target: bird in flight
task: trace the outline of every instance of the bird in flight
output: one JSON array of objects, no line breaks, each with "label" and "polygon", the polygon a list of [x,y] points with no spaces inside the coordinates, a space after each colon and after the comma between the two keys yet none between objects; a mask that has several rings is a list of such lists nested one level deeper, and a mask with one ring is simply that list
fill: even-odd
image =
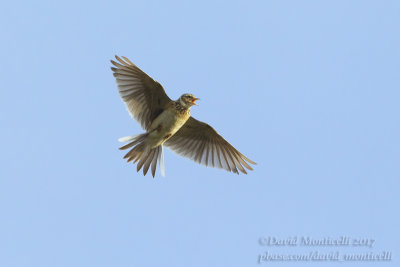
[{"label": "bird in flight", "polygon": [[110,60],[115,67],[111,67],[117,84],[119,93],[131,116],[139,122],[146,132],[142,134],[120,138],[120,142],[130,142],[119,149],[123,150],[130,149],[124,157],[129,162],[137,163],[137,172],[143,167],[143,172],[145,176],[151,166],[152,177],[155,177],[156,166],[159,161],[161,175],[165,175],[163,152],[164,145],[181,155],[189,158],[200,164],[224,169],[231,172],[247,174],[245,168],[252,170],[251,164],[257,164],[242,154],[222,137],[209,125],[194,118],[190,115],[190,109],[198,99],[191,94],[184,94],[175,101],[169,98],[161,84],[154,80],[125,57],[114,56],[117,61]]}]

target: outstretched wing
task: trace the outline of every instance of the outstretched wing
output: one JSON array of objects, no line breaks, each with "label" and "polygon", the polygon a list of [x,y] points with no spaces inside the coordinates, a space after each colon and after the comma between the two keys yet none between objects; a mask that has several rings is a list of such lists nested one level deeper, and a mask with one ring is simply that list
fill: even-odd
[{"label": "outstretched wing", "polygon": [[119,93],[132,117],[136,119],[140,123],[143,128],[147,130],[150,126],[153,120],[160,114],[161,114],[165,107],[171,100],[167,95],[161,84],[154,80],[130,61],[129,59],[122,57],[115,56],[118,62],[111,60],[111,63],[116,67],[111,67],[118,86]]},{"label": "outstretched wing", "polygon": [[256,165],[256,163],[246,157],[237,150],[214,130],[211,126],[207,124],[190,117],[186,123],[169,139],[164,144],[169,147],[180,155],[187,157],[201,164],[224,169],[239,174],[238,170],[247,175],[245,168],[252,170],[251,166],[248,163]]}]

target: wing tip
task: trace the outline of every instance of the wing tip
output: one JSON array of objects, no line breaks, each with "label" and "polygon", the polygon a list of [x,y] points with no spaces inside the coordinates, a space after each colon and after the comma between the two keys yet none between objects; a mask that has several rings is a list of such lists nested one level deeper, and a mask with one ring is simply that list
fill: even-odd
[{"label": "wing tip", "polygon": [[251,160],[243,155],[242,155],[245,160],[250,163],[254,165],[257,165],[257,163]]}]

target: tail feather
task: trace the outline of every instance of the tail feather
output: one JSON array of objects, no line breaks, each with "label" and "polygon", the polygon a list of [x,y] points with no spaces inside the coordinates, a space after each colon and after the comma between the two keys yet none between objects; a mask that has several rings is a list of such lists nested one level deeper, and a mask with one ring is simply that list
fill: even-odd
[{"label": "tail feather", "polygon": [[140,141],[136,140],[132,142],[127,144],[127,145],[124,146],[119,149],[121,150],[127,149],[135,145]]},{"label": "tail feather", "polygon": [[159,149],[160,149],[160,150],[158,154],[158,158],[160,167],[160,171],[162,176],[165,177],[165,170],[164,159],[163,146],[161,145]]},{"label": "tail feather", "polygon": [[119,138],[118,141],[121,142],[127,142],[132,140],[138,137],[138,135],[132,135],[134,136],[130,136]]},{"label": "tail feather", "polygon": [[153,159],[154,158],[157,158],[155,157],[154,157],[155,151],[156,153],[157,148],[153,149],[152,149],[149,153],[145,163],[143,167],[143,173],[145,176]]},{"label": "tail feather", "polygon": [[138,157],[139,160],[137,164],[137,170],[139,173],[139,171],[146,162],[149,157],[151,153],[151,150],[148,148],[146,148],[144,152],[139,156],[141,157]]},{"label": "tail feather", "polygon": [[[151,165],[151,169],[152,175],[154,178],[156,169],[157,163],[157,161],[159,157],[159,153],[160,154],[158,150],[156,153],[157,156],[155,156],[152,158]],[[160,148],[160,146],[156,148],[159,150]],[[161,147],[162,149],[162,144]],[[161,165],[161,162],[160,163]]]},{"label": "tail feather", "polygon": [[143,174],[146,175],[150,167],[150,165],[153,178],[155,174],[157,164],[157,160],[159,163],[162,176],[165,176],[163,154],[163,150],[162,145],[158,146],[154,148],[151,148],[146,145],[146,137],[149,135],[146,133],[140,135],[122,138],[119,140],[126,140],[131,142],[121,147],[120,149],[123,150],[133,147],[124,157],[129,162],[133,161],[133,163],[137,163],[137,171],[139,172],[143,166]]},{"label": "tail feather", "polygon": [[[128,159],[127,162],[133,161],[133,163],[135,163],[140,159],[142,154],[143,154],[144,148],[144,144],[139,144],[128,152],[128,153],[123,157]],[[121,147],[120,149],[122,149]]]}]

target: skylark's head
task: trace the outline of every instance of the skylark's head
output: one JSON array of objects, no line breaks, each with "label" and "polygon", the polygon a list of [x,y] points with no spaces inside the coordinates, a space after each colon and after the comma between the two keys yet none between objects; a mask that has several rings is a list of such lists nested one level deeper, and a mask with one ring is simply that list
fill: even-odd
[{"label": "skylark's head", "polygon": [[198,97],[197,99],[194,95],[190,94],[183,94],[179,99],[180,104],[184,107],[187,108],[189,108],[194,105],[198,105],[194,102],[200,99]]}]

